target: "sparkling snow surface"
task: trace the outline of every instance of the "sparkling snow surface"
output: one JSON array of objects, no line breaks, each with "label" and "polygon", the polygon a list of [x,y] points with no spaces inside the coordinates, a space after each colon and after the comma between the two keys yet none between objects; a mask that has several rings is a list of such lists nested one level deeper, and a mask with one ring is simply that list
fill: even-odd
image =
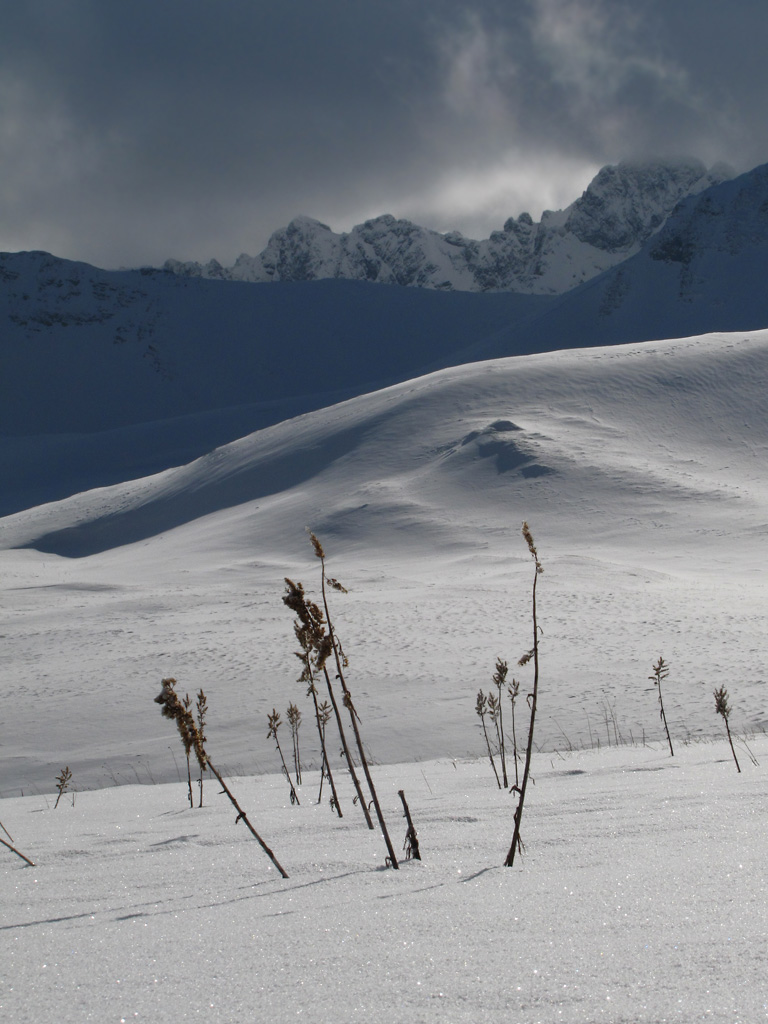
[{"label": "sparkling snow surface", "polygon": [[1,820],[37,866],[32,868],[1,848],[3,952],[0,956],[0,1014],[3,1020],[62,1024],[203,1021],[210,1024],[257,1021],[494,1024],[717,1022],[751,1024],[768,1019],[768,982],[766,978],[765,767],[768,745],[760,736],[752,747],[763,763],[755,768],[744,752],[739,776],[725,741],[681,746],[673,760],[662,744],[534,757],[535,786],[530,790],[524,817],[525,856],[511,868],[501,867],[511,838],[513,798],[496,788],[487,762],[435,761],[376,768],[377,785],[398,851],[405,829],[396,790],[404,788],[419,835],[422,858],[386,871],[381,836],[367,829],[342,780],[343,820],[316,802],[317,777],[306,775],[299,808],[290,806],[286,783],[278,776],[232,780],[235,793],[290,876],[282,880],[213,784],[206,783],[204,808],[189,810],[183,785],[128,786],[78,794],[74,803],[35,796],[0,801]]}]

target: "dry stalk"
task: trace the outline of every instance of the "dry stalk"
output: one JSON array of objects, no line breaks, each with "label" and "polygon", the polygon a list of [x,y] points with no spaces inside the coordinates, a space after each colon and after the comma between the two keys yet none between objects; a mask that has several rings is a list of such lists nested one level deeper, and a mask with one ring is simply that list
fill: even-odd
[{"label": "dry stalk", "polygon": [[[308,661],[313,673],[322,672],[325,682],[339,733],[342,749],[357,797],[368,826],[372,831],[373,825],[357,774],[347,740],[340,712],[326,663],[332,649],[330,639],[326,631],[323,613],[315,603],[307,599],[302,583],[295,583],[286,577],[286,593],[283,598],[284,604],[297,614],[297,621],[293,627],[303,649],[296,655],[301,659]],[[313,679],[314,675],[302,673],[301,679]]]},{"label": "dry stalk", "polygon": [[28,864],[30,866],[35,866],[34,862],[27,857],[23,854],[14,846],[0,837],[0,843],[9,849]]},{"label": "dry stalk", "polygon": [[287,873],[278,861],[272,851],[254,828],[205,751],[202,737],[192,714],[183,705],[175,691],[176,680],[172,678],[164,678],[161,683],[162,687],[161,693],[155,698],[155,702],[161,705],[161,712],[163,716],[175,721],[186,753],[193,751],[201,769],[208,768],[220,783],[224,792],[237,811],[236,823],[242,819],[251,833],[283,877],[288,878]]},{"label": "dry stalk", "polygon": [[719,688],[714,690],[715,708],[717,714],[721,715],[724,721],[729,742],[732,753],[738,773],[742,773],[740,767],[736,754],[729,726],[729,719],[731,711],[729,700],[729,695],[724,685]]},{"label": "dry stalk", "polygon": [[375,788],[360,734],[358,723],[359,719],[346,683],[343,669],[348,663],[334,630],[329,610],[326,585],[339,592],[346,593],[345,589],[337,580],[326,575],[325,566],[325,554],[319,539],[309,530],[309,534],[316,556],[321,562],[321,591],[329,638],[337,670],[337,676],[343,692],[343,702],[349,713],[359,755],[378,820],[388,853],[388,862],[395,870],[400,867],[388,831]]},{"label": "dry stalk", "polygon": [[514,816],[514,830],[513,839],[505,861],[505,866],[513,866],[516,852],[522,849],[522,842],[520,833],[523,809],[530,773],[531,759],[534,742],[534,731],[538,697],[539,675],[539,630],[537,618],[537,585],[539,576],[543,571],[528,523],[524,522],[522,526],[522,533],[535,564],[535,568],[532,587],[532,613],[533,647],[519,659],[518,665],[523,666],[533,659],[534,671],[533,691],[529,694],[530,714],[528,742],[521,786],[516,785],[511,789],[518,792],[518,802]]}]

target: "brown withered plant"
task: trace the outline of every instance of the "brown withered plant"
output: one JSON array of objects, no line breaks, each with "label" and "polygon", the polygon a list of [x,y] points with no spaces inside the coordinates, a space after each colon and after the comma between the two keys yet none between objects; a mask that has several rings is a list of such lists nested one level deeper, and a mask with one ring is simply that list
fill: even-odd
[{"label": "brown withered plant", "polygon": [[[194,808],[194,802],[192,790],[191,773],[191,761],[190,749],[185,750],[187,767],[188,799],[190,808]],[[182,700],[182,703],[186,711],[189,712],[192,706],[192,699],[188,692]]]},{"label": "brown withered plant", "polygon": [[329,610],[327,591],[329,587],[339,593],[346,593],[346,589],[336,579],[326,575],[325,552],[319,540],[314,533],[308,531],[315,555],[321,562],[321,592],[327,632],[337,671],[336,677],[340,684],[343,694],[343,702],[349,713],[360,761],[364,772],[371,797],[388,853],[387,861],[395,870],[400,867],[388,831],[365,753],[359,729],[359,717],[355,708],[350,691],[345,679],[344,670],[348,666],[348,662],[334,629]]},{"label": "brown withered plant", "polygon": [[333,712],[327,701],[319,702],[315,676],[314,658],[316,641],[324,631],[322,614],[317,606],[307,601],[300,583],[296,585],[286,579],[287,592],[282,601],[291,608],[291,603],[303,605],[303,614],[294,621],[294,633],[301,649],[294,653],[303,665],[298,681],[307,683],[307,695],[312,698],[322,755],[321,773],[318,803],[322,800],[323,783],[327,777],[331,790],[331,808],[337,811],[339,817],[343,817],[336,790],[326,746],[326,727]]},{"label": "brown withered plant", "polygon": [[300,804],[299,798],[292,781],[285,761],[278,734],[279,727],[283,724],[279,712],[274,708],[272,712],[268,714],[268,729],[267,738],[274,738],[281,762],[283,773],[289,783],[290,791],[290,799],[292,804]]},{"label": "brown withered plant", "polygon": [[507,689],[508,695],[510,699],[512,712],[512,729],[513,751],[515,770],[515,785],[519,787],[519,770],[518,766],[519,762],[518,749],[516,735],[516,722],[515,718],[516,706],[516,702],[519,695],[520,687],[520,682],[513,678]]},{"label": "brown withered plant", "polygon": [[58,806],[60,799],[69,788],[73,774],[67,765],[62,770],[59,776],[56,777],[56,783],[58,794],[54,807],[55,810]]},{"label": "brown withered plant", "polygon": [[665,730],[671,756],[674,756],[674,752],[671,739],[664,708],[662,690],[662,683],[667,677],[669,673],[669,666],[664,661],[663,657],[660,656],[656,664],[653,665],[653,674],[648,677],[654,684],[657,690],[660,709],[660,717],[664,725]]},{"label": "brown withered plant", "polygon": [[508,672],[507,662],[497,658],[494,674],[492,678],[498,692],[497,703],[497,712],[495,722],[502,769],[502,775],[504,788],[508,788],[503,720],[503,690]]},{"label": "brown withered plant", "polygon": [[[338,730],[344,758],[357,795],[357,799],[370,829],[374,827],[370,816],[347,740],[338,704],[327,667],[327,661],[331,653],[331,644],[327,633],[323,614],[315,602],[309,600],[301,583],[295,583],[286,577],[286,591],[282,602],[295,613],[297,618],[294,624],[294,630],[302,650],[296,654],[306,665],[299,680],[309,680],[311,690],[317,673],[321,673],[324,679]],[[336,808],[340,816],[340,809],[335,790],[332,785]],[[324,744],[326,764],[330,775],[330,764]]]},{"label": "brown withered plant", "polygon": [[[201,688],[197,694],[196,699],[196,722],[203,746],[206,741],[205,729],[208,706],[206,696]],[[199,788],[199,808],[203,806],[203,774],[205,770],[205,766],[199,766],[199,778],[198,782]]]},{"label": "brown withered plant", "polygon": [[485,718],[489,712],[488,705],[488,696],[480,689],[477,695],[475,709],[476,713],[480,719],[487,748],[489,758],[496,780],[498,788],[502,788],[491,745],[487,729]]},{"label": "brown withered plant", "polygon": [[161,715],[174,721],[186,753],[190,752],[194,754],[201,769],[206,768],[217,778],[224,792],[237,812],[236,823],[242,819],[246,826],[283,877],[289,877],[286,872],[262,838],[255,829],[231,792],[205,750],[203,739],[192,714],[183,704],[175,690],[176,680],[170,677],[162,680],[160,694],[153,700],[161,706]]},{"label": "brown withered plant", "polygon": [[413,823],[409,807],[403,789],[398,791],[403,807],[404,817],[406,818],[407,826],[403,847],[407,860],[413,859],[417,860],[421,860],[420,847],[417,832]]},{"label": "brown withered plant", "polygon": [[725,724],[728,739],[737,770],[740,774],[741,771],[734,747],[729,725],[729,718],[731,713],[731,709],[728,692],[724,685],[719,688],[714,690],[715,710],[723,719]]},{"label": "brown withered plant", "polygon": [[318,797],[318,803],[322,802],[322,792],[325,779],[329,780],[332,793],[331,800],[331,808],[337,810],[339,817],[343,816],[336,796],[332,773],[327,758],[327,753],[325,745],[326,727],[332,716],[332,709],[328,701],[324,701],[319,705],[317,701],[316,690],[312,694],[315,703],[316,721],[318,727],[323,759]]},{"label": "brown withered plant", "polygon": [[302,715],[297,705],[291,702],[288,707],[286,715],[291,731],[295,776],[297,785],[301,785],[302,780],[301,775],[301,766],[299,744],[299,731],[302,719]]}]

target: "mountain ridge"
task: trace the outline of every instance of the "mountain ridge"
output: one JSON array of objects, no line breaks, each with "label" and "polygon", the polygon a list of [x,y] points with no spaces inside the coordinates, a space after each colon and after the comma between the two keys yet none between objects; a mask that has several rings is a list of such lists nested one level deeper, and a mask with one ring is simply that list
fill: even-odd
[{"label": "mountain ridge", "polygon": [[689,159],[674,161],[623,162],[603,168],[580,197],[563,211],[545,211],[537,224],[527,212],[510,218],[486,240],[473,240],[456,231],[442,234],[388,214],[365,221],[348,232],[336,233],[324,223],[302,215],[273,233],[265,249],[255,257],[243,254],[227,269],[214,259],[205,264],[167,259],[164,269],[182,276],[257,282],[338,278],[441,290],[504,291],[549,295],[567,292],[632,255],[662,226],[678,202],[733,176],[732,169],[721,163],[707,169],[701,161]]}]

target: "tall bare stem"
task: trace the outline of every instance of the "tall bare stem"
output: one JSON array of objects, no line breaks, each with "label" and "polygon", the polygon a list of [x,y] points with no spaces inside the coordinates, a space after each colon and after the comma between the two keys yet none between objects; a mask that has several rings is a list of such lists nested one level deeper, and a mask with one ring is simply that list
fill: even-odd
[{"label": "tall bare stem", "polygon": [[518,791],[518,802],[514,816],[514,831],[513,838],[504,866],[513,867],[516,852],[523,849],[520,833],[523,809],[530,773],[538,695],[539,675],[539,633],[537,617],[537,585],[539,576],[543,571],[528,523],[523,522],[522,532],[535,563],[535,569],[532,588],[532,612],[533,646],[518,662],[520,666],[527,664],[532,658],[534,667],[533,691],[529,695],[530,717],[527,750],[521,785],[512,787],[513,791]]}]

